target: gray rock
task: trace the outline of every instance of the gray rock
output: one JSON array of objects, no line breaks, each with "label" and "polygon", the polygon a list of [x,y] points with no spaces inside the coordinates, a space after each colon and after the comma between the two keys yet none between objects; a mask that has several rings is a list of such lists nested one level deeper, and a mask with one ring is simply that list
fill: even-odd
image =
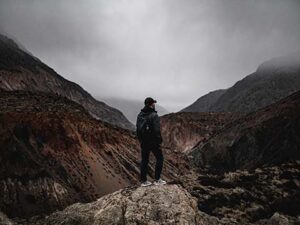
[{"label": "gray rock", "polygon": [[77,203],[66,208],[65,210],[58,212],[52,214],[46,218],[36,223],[40,225],[52,225],[57,224],[72,225],[76,224],[81,225],[87,225],[91,224],[96,225],[131,225],[142,224],[157,225],[161,224],[170,225],[174,224],[191,225],[220,224],[219,220],[214,217],[206,215],[198,210],[196,200],[183,188],[176,185],[167,185],[163,186],[153,186],[147,187],[129,188],[121,190],[105,196],[97,200],[97,201],[85,204]]},{"label": "gray rock", "polygon": [[6,215],[1,212],[0,213],[0,225],[15,225],[14,221],[13,223],[10,219],[8,219]]},{"label": "gray rock", "polygon": [[297,221],[295,219],[287,217],[287,216],[281,214],[276,212],[277,213],[274,213],[272,217],[269,219],[262,220],[257,222],[256,224],[259,225],[295,225],[299,224],[300,220],[299,221],[299,217]]}]

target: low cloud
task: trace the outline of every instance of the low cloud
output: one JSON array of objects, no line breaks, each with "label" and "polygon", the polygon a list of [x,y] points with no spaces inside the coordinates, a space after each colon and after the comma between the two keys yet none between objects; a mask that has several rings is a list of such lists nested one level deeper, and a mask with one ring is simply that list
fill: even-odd
[{"label": "low cloud", "polygon": [[78,83],[95,96],[102,98],[111,97],[120,97],[140,100],[147,96],[152,96],[159,100],[161,105],[171,111],[179,110],[209,91],[230,86],[239,79],[254,71],[260,63],[270,58],[299,50],[300,36],[300,2],[296,0],[223,0],[121,0],[99,1],[59,0],[0,0],[0,30],[14,37],[30,51],[66,78]]}]

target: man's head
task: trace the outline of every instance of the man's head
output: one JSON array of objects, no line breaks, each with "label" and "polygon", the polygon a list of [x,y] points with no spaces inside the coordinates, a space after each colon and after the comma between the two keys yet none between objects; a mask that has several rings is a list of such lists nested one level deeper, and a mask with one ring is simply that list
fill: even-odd
[{"label": "man's head", "polygon": [[154,109],[155,108],[155,104],[157,101],[150,97],[147,97],[144,102],[145,106],[148,106]]}]

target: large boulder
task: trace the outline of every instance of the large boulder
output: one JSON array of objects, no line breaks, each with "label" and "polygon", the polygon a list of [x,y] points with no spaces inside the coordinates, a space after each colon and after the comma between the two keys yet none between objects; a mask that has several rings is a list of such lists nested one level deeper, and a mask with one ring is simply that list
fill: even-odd
[{"label": "large boulder", "polygon": [[164,225],[179,224],[193,225],[200,224],[218,224],[218,220],[213,217],[208,218],[205,214],[198,211],[196,200],[183,188],[174,184],[172,185],[131,188],[126,188],[103,197],[94,202],[89,203],[87,204],[77,203],[66,208],[65,210],[51,214],[50,216],[38,222],[37,224],[50,225],[58,224],[71,225],[75,224],[80,225],[87,225],[91,224],[96,225],[126,225],[147,224],[155,225],[166,224]]}]

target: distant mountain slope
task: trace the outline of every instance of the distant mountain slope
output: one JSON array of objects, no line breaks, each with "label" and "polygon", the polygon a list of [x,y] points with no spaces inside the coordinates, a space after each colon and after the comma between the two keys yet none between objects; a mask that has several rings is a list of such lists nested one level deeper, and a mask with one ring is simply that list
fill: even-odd
[{"label": "distant mountain slope", "polygon": [[[130,122],[134,124],[136,123],[136,119],[138,114],[143,107],[144,105],[143,101],[132,100],[119,98],[102,98],[104,99],[98,98],[101,100],[105,101],[105,102],[113,107],[120,109],[129,120]],[[167,110],[158,104],[156,104],[156,110],[158,111],[158,115],[161,116],[167,114],[168,112]]]},{"label": "distant mountain slope", "polygon": [[171,149],[175,152],[186,152],[195,146],[198,142],[207,140],[213,133],[222,128],[227,123],[240,116],[234,113],[205,112],[180,112],[176,113],[172,113],[165,115],[160,118],[162,134],[163,141],[163,145],[167,148]]},{"label": "distant mountain slope", "polygon": [[7,90],[18,90],[39,91],[58,94],[66,97],[82,105],[91,115],[104,121],[128,129],[134,129],[134,127],[119,110],[113,108],[102,102],[95,100],[91,95],[78,85],[75,83],[65,79],[54,71],[54,70],[26,51],[21,49],[14,41],[0,34],[0,88]]},{"label": "distant mountain slope", "polygon": [[211,111],[218,112],[222,111],[227,112],[241,112],[246,113],[251,112],[273,103],[299,90],[300,90],[300,51],[287,56],[275,58],[261,64],[258,68],[256,72],[245,77],[223,93],[217,92],[221,96],[214,95],[214,103],[208,107],[204,100],[211,97],[213,92],[200,98],[192,105],[182,110],[185,111]]},{"label": "distant mountain slope", "polygon": [[222,95],[227,91],[224,89],[219,89],[221,90],[212,91],[196,100],[194,103],[187,107],[181,110],[180,112],[206,112],[210,111],[210,109],[220,97]]},{"label": "distant mountain slope", "polygon": [[[80,105],[64,97],[42,92],[16,91],[5,91],[0,89],[0,210],[9,216],[23,218],[51,212],[78,201],[83,202],[94,200],[103,195],[135,183],[139,182],[140,146],[132,132],[95,119]],[[172,152],[166,149],[164,153],[165,158],[163,179],[175,179],[188,169],[181,155]],[[154,165],[151,161],[149,168],[150,177],[154,177]]]},{"label": "distant mountain slope", "polygon": [[275,165],[293,160],[300,160],[300,106],[300,90],[290,96],[264,108],[240,118],[226,125],[224,129],[220,130],[207,141],[202,143],[193,149],[190,154],[194,157],[194,162],[198,167],[219,170],[252,169],[263,166]]}]

